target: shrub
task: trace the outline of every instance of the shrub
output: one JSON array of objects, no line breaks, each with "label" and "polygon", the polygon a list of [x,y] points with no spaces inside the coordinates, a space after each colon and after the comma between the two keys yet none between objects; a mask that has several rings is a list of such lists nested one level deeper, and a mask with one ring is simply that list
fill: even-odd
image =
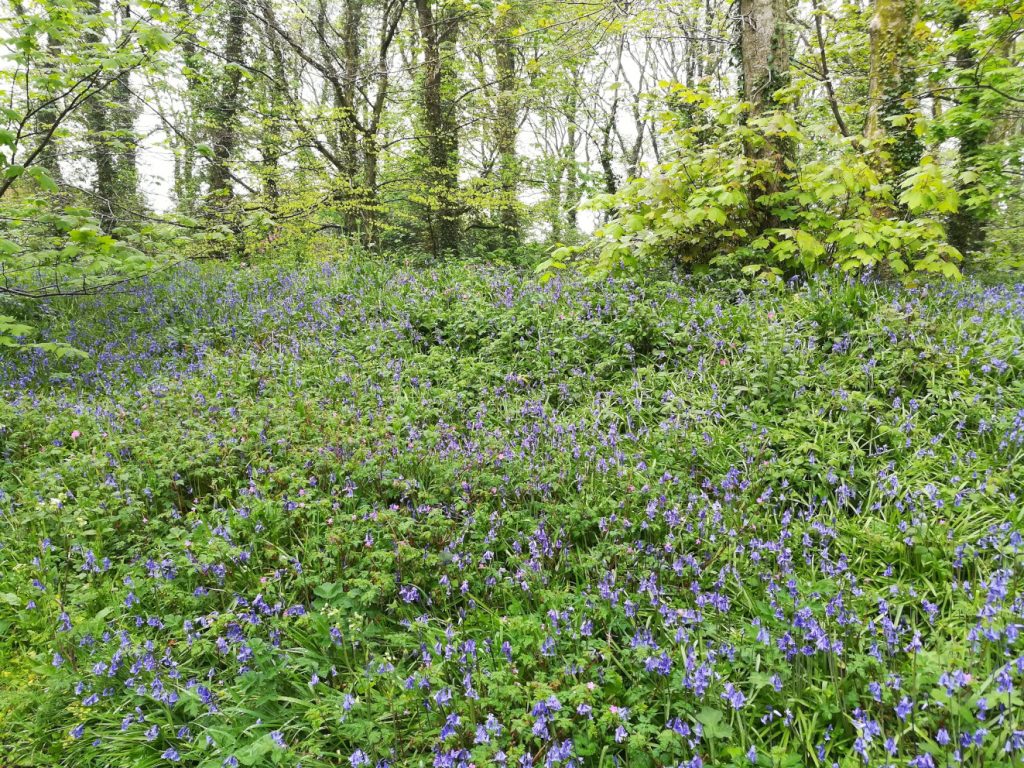
[{"label": "shrub", "polygon": [[900,276],[923,271],[958,278],[960,254],[946,242],[944,216],[957,209],[957,193],[941,167],[929,156],[897,181],[879,172],[881,150],[859,140],[806,135],[790,114],[782,110],[750,118],[742,104],[725,104],[682,86],[673,87],[673,101],[683,107],[662,118],[671,153],[668,159],[616,193],[595,196],[589,206],[608,217],[591,243],[579,248],[560,248],[538,268],[546,275],[574,260],[596,275],[642,269],[665,258],[694,270],[711,266],[746,274],[782,276],[798,272],[812,273],[833,263],[846,271],[884,270]]}]

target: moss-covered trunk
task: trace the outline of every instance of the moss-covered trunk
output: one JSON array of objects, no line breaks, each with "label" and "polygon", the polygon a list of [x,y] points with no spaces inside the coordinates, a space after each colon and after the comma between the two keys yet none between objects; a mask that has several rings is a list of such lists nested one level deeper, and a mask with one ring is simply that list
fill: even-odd
[{"label": "moss-covered trunk", "polygon": [[915,132],[914,121],[906,116],[913,111],[915,84],[913,31],[917,16],[917,0],[875,0],[874,11],[869,28],[870,47],[869,98],[867,120],[865,130],[866,137],[885,149],[880,155],[879,166],[884,176],[897,178],[919,162],[921,155],[921,144]]},{"label": "moss-covered trunk", "polygon": [[776,104],[776,93],[789,84],[790,48],[786,19],[787,11],[785,0],[740,0],[740,51],[742,63],[742,75],[743,97],[751,106],[751,113],[756,115],[773,108]]},{"label": "moss-covered trunk", "polygon": [[241,106],[243,49],[246,12],[246,0],[228,0],[224,53],[225,66],[220,89],[216,96],[217,102],[211,106],[211,160],[208,172],[208,194],[216,205],[231,197],[233,193],[231,182],[232,176],[228,166],[238,144],[237,118]]},{"label": "moss-covered trunk", "polygon": [[520,109],[516,73],[516,51],[515,34],[518,27],[518,17],[513,8],[500,12],[495,28],[495,61],[497,85],[498,90],[495,108],[495,148],[498,155],[499,189],[498,217],[504,243],[508,247],[518,245],[521,235],[521,226],[518,213],[518,196],[521,172],[521,164],[516,145],[519,127]]},{"label": "moss-covered trunk", "polygon": [[[749,105],[749,117],[759,118],[776,109],[784,108],[777,97],[790,82],[790,36],[788,28],[786,0],[740,0],[740,44],[742,87],[743,98]],[[752,176],[755,181],[749,191],[758,224],[762,230],[779,225],[773,210],[772,197],[784,187],[791,166],[794,149],[790,140],[771,131],[764,130],[760,139],[753,139],[747,144],[746,151],[749,160],[757,166]]]}]

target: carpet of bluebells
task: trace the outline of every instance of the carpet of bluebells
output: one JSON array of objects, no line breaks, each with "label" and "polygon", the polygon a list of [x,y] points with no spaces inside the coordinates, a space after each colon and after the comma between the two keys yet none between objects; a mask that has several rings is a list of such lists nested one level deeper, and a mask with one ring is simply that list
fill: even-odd
[{"label": "carpet of bluebells", "polygon": [[910,289],[828,278],[761,288],[697,280],[537,283],[512,271],[461,265],[436,269],[328,265],[295,269],[188,268],[127,291],[40,308],[47,333],[90,354],[87,360],[9,349],[0,367],[0,766],[341,766],[345,768],[644,768],[658,766],[1010,766],[1024,761],[1024,285],[964,283]]}]

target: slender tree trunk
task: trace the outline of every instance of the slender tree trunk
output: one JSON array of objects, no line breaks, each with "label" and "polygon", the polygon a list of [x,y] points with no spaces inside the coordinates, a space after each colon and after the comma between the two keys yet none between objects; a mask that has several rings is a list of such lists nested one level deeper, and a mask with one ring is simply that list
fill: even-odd
[{"label": "slender tree trunk", "polygon": [[[55,135],[44,146],[38,157],[38,164],[44,168],[55,181],[62,182],[62,174],[59,162],[59,143]],[[36,120],[36,130],[42,135],[48,131],[57,119],[57,112],[56,105],[51,105],[39,110]],[[47,34],[47,71],[55,71],[61,57],[61,44],[53,35]]]},{"label": "slender tree trunk", "polygon": [[631,145],[627,145],[621,136],[619,138],[623,153],[623,160],[625,164],[625,173],[627,180],[637,178],[643,153],[643,145],[647,128],[641,109],[641,102],[642,94],[638,92],[633,95],[633,103],[631,109],[633,120],[636,127],[636,135]]},{"label": "slender tree trunk", "polygon": [[[113,133],[110,118],[110,113],[105,104],[103,94],[91,97],[86,106],[86,121],[89,131],[89,141],[96,174],[94,189],[97,202],[97,210],[102,227],[108,231],[118,226],[117,205],[117,172],[112,139]],[[86,36],[92,44],[100,43],[101,35],[95,28],[89,28]],[[102,11],[101,0],[94,0],[94,11],[98,18]]]},{"label": "slender tree trunk", "polygon": [[363,178],[365,189],[364,219],[365,223],[364,231],[367,238],[371,239],[375,228],[377,216],[376,209],[378,202],[378,179],[380,150],[376,131],[366,136],[363,143]]},{"label": "slender tree trunk", "polygon": [[521,240],[521,226],[518,213],[518,196],[521,172],[521,165],[516,146],[518,134],[520,109],[515,67],[517,49],[513,37],[518,26],[518,16],[511,8],[500,14],[495,30],[495,60],[498,85],[495,124],[495,142],[499,160],[499,195],[498,217],[506,247],[516,247]]},{"label": "slender tree trunk", "polygon": [[456,254],[459,250],[461,230],[458,200],[458,158],[459,144],[456,106],[453,96],[455,76],[453,62],[458,31],[456,18],[443,11],[440,17],[434,15],[431,0],[416,0],[417,19],[424,52],[424,71],[422,82],[423,124],[427,136],[428,196],[434,203],[429,225],[431,250],[435,256]]},{"label": "slender tree trunk", "polygon": [[550,242],[559,243],[563,241],[563,217],[564,213],[562,196],[563,192],[562,183],[563,169],[560,162],[551,167],[546,175],[545,188],[547,200],[547,209],[550,228]]},{"label": "slender tree trunk", "polygon": [[266,50],[269,58],[270,70],[273,80],[267,84],[268,96],[267,100],[270,114],[268,127],[263,138],[261,150],[264,180],[264,191],[271,203],[271,208],[276,208],[276,202],[280,196],[279,182],[282,134],[285,129],[285,117],[284,113],[286,100],[285,89],[287,85],[285,63],[280,41],[278,37],[272,4],[267,0],[262,0],[264,17],[272,22],[266,25],[265,38]]},{"label": "slender tree trunk", "polygon": [[615,194],[618,188],[618,180],[614,170],[614,161],[612,136],[617,117],[619,98],[617,90],[613,97],[611,107],[604,124],[601,128],[601,141],[598,158],[602,171],[604,189],[607,194]]},{"label": "slender tree trunk", "polygon": [[117,182],[116,166],[109,141],[110,129],[107,110],[100,103],[91,103],[88,109],[87,120],[92,158],[95,166],[96,174],[94,188],[97,208],[101,224],[108,231],[118,226],[117,206],[115,202]]},{"label": "slender tree trunk", "polygon": [[[138,152],[138,139],[135,129],[135,124],[139,114],[130,85],[130,71],[126,69],[113,82],[110,89],[110,122],[115,134],[115,170],[117,179],[116,202],[123,210],[136,210],[143,204],[139,194],[139,184],[137,156]],[[125,29],[130,25],[130,3],[126,0],[117,5],[120,28]]]},{"label": "slender tree trunk", "polygon": [[360,232],[366,200],[365,179],[361,179],[361,164],[359,141],[359,121],[356,112],[356,97],[360,66],[363,7],[363,0],[346,0],[343,33],[343,96],[344,134],[341,145],[344,161],[350,170],[349,181],[349,204],[346,211],[346,226],[350,232]]},{"label": "slender tree trunk", "polygon": [[579,140],[577,123],[578,117],[580,76],[579,71],[575,70],[572,75],[572,80],[567,100],[565,115],[567,123],[566,136],[566,144],[564,148],[562,161],[566,177],[565,190],[565,202],[564,213],[569,235],[574,236],[578,229],[578,208],[582,195],[579,183],[579,172],[576,155]]},{"label": "slender tree trunk", "polygon": [[[332,93],[336,132],[331,143],[341,164],[335,198],[342,207],[345,220],[345,231],[353,235],[358,228],[359,210],[359,124],[355,109],[356,84],[359,72],[360,40],[363,0],[345,0],[341,38],[341,55],[336,52],[332,37],[328,33],[330,27],[326,0],[319,0],[315,29],[319,43],[322,65]],[[340,69],[336,64],[340,60]]]},{"label": "slender tree trunk", "polygon": [[390,87],[389,63],[389,51],[393,43],[401,21],[405,0],[400,0],[387,6],[381,20],[381,33],[377,56],[376,93],[370,105],[368,123],[365,127],[362,144],[364,201],[362,213],[364,224],[362,231],[364,244],[368,245],[373,242],[377,223],[379,190],[378,185],[378,171],[380,152],[379,136]]},{"label": "slender tree trunk", "polygon": [[849,130],[841,112],[835,92],[828,63],[825,38],[823,29],[822,18],[823,11],[820,7],[819,0],[812,0],[812,6],[814,17],[815,32],[821,69],[821,74],[827,100],[840,133],[846,138],[850,135]]},{"label": "slender tree trunk", "polygon": [[345,119],[349,127],[342,145],[345,157],[353,172],[357,173],[359,163],[358,142],[355,128],[357,120],[355,100],[358,79],[361,50],[360,40],[363,11],[363,0],[347,0],[345,4],[345,15],[343,31],[343,61],[342,84],[343,102],[341,106],[344,111]]},{"label": "slender tree trunk", "polygon": [[705,0],[703,9],[704,17],[703,32],[704,40],[702,44],[689,41],[686,42],[687,58],[697,58],[697,68],[696,73],[698,81],[702,81],[713,72],[715,65],[715,49],[717,45],[714,40],[713,29],[715,14],[711,0]]},{"label": "slender tree trunk", "polygon": [[230,199],[233,193],[231,182],[232,177],[228,165],[234,154],[238,139],[236,123],[241,104],[243,49],[245,29],[246,0],[226,0],[227,10],[224,56],[226,64],[217,101],[211,108],[211,139],[212,157],[208,172],[208,194],[211,200],[222,202]]},{"label": "slender tree trunk", "polygon": [[[181,36],[180,43],[186,88],[183,120],[173,135],[175,150],[175,164],[174,187],[176,201],[179,208],[188,213],[194,213],[198,182],[196,175],[196,144],[198,140],[196,134],[197,114],[202,105],[198,101],[198,91],[200,80],[201,59],[195,38],[191,31],[185,30]],[[177,0],[177,11],[185,17],[190,13],[189,0]]]}]

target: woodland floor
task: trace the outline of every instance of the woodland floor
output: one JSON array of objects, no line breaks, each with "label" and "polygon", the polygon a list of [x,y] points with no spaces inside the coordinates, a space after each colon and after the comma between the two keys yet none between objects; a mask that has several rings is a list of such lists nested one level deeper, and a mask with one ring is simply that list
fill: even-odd
[{"label": "woodland floor", "polygon": [[327,266],[291,270],[187,269],[130,291],[46,308],[49,333],[89,353],[84,361],[29,352],[0,355],[0,765],[402,766],[909,765],[1019,765],[1024,748],[1024,539],[1024,285],[961,285],[908,289],[826,280],[767,289],[700,282],[535,282],[512,271],[456,266],[438,270]]}]

